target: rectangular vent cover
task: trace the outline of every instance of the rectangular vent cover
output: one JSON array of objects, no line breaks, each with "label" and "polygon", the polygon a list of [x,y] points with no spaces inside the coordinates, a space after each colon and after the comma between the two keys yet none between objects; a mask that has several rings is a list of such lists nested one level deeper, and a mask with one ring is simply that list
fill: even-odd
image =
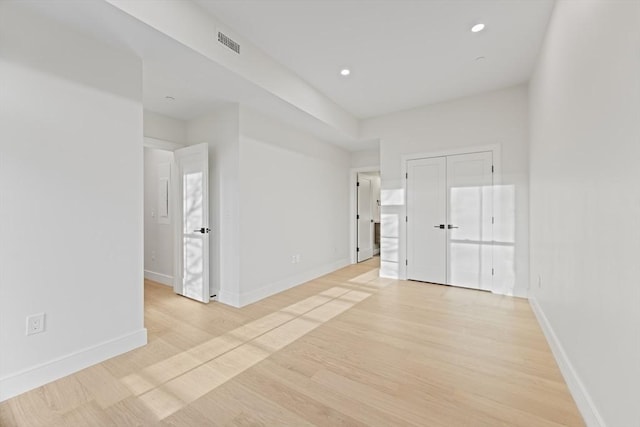
[{"label": "rectangular vent cover", "polygon": [[219,42],[226,46],[237,53],[240,54],[240,45],[222,32],[218,32],[218,42]]}]

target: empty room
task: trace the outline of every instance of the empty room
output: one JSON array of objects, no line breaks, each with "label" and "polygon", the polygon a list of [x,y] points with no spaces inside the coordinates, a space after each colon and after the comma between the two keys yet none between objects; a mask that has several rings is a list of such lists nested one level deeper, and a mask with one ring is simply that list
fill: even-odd
[{"label": "empty room", "polygon": [[640,190],[640,0],[0,0],[0,426],[337,426],[551,426],[640,427]]}]

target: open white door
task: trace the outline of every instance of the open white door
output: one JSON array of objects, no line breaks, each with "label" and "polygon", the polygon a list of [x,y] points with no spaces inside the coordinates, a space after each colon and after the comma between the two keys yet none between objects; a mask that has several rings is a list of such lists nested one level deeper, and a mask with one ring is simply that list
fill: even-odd
[{"label": "open white door", "polygon": [[177,199],[176,228],[177,246],[174,287],[176,293],[208,304],[210,298],[209,281],[209,226],[208,167],[208,145],[204,143],[175,150],[175,178]]},{"label": "open white door", "polygon": [[357,199],[357,235],[358,239],[357,256],[357,261],[360,262],[369,259],[373,257],[373,219],[371,189],[371,179],[358,176]]}]

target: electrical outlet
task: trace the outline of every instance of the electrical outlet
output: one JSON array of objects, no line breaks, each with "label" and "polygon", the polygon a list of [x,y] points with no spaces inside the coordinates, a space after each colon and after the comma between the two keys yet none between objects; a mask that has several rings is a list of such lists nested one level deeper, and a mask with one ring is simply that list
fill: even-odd
[{"label": "electrical outlet", "polygon": [[35,314],[27,317],[27,330],[25,334],[30,335],[41,333],[45,331],[45,313],[38,313],[40,314]]}]

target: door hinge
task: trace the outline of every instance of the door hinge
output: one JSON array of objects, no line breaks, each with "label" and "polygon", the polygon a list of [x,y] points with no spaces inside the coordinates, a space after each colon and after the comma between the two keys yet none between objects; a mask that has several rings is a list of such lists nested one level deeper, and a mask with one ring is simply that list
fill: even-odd
[{"label": "door hinge", "polygon": [[408,222],[408,216],[405,217],[405,222]]},{"label": "door hinge", "polygon": [[408,172],[405,174],[405,178],[408,179]]},{"label": "door hinge", "polygon": [[492,268],[492,277],[494,274],[494,268]]},{"label": "door hinge", "polygon": [[357,187],[361,186],[360,185],[359,181],[358,183],[357,181]]},{"label": "door hinge", "polygon": [[405,260],[405,265],[408,266],[408,260]]},{"label": "door hinge", "polygon": [[495,224],[495,219],[496,218],[492,217],[492,224]]},{"label": "door hinge", "polygon": [[359,213],[356,218],[357,219],[361,218],[360,217]]},{"label": "door hinge", "polygon": [[493,164],[491,169],[492,173],[494,173],[494,168]]},{"label": "door hinge", "polygon": [[357,252],[361,251],[360,250],[359,246],[357,249]]}]

